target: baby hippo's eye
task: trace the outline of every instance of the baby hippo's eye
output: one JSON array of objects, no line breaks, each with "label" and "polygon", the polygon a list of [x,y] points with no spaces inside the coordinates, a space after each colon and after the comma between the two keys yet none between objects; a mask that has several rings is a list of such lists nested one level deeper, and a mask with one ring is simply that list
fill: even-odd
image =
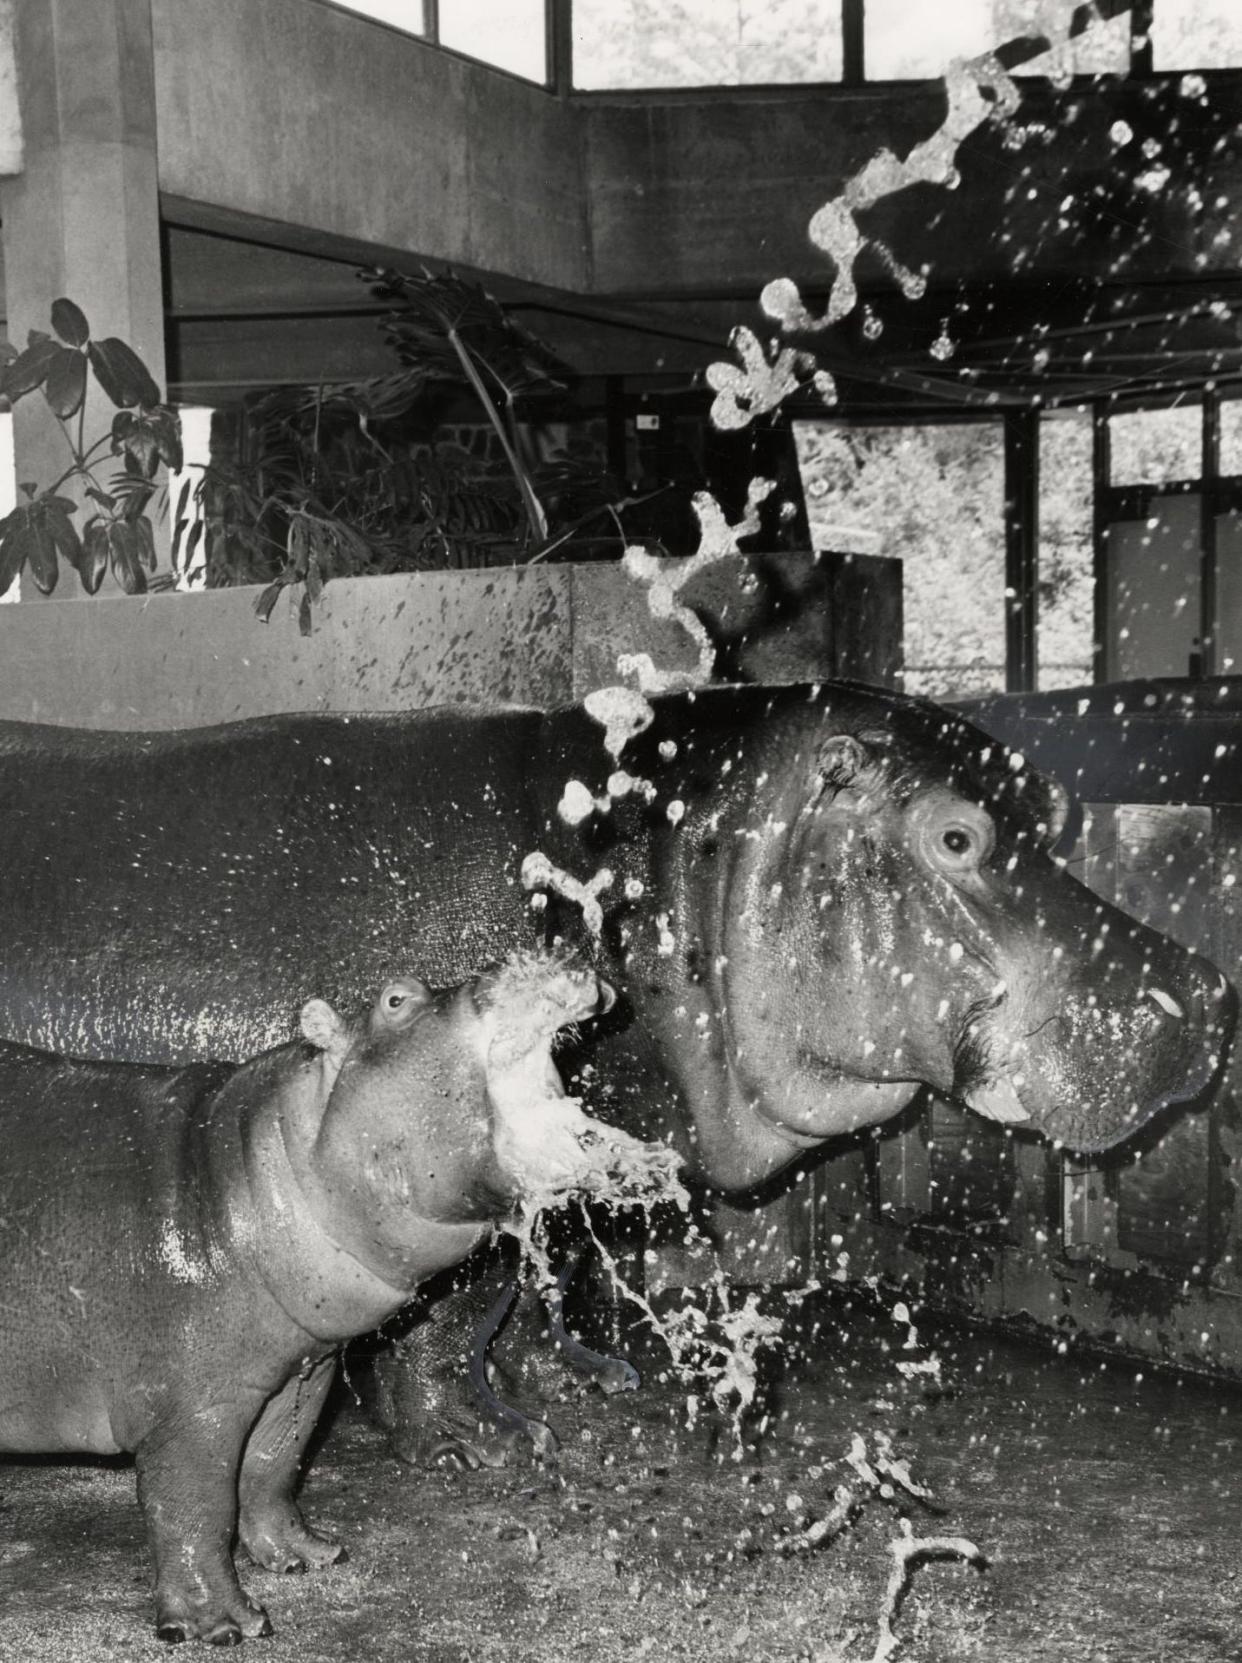
[{"label": "baby hippo's eye", "polygon": [[384,1021],[391,1024],[401,1024],[411,1019],[430,1002],[431,996],[429,988],[418,980],[411,978],[401,980],[387,985],[380,994],[377,1004],[378,1013]]}]

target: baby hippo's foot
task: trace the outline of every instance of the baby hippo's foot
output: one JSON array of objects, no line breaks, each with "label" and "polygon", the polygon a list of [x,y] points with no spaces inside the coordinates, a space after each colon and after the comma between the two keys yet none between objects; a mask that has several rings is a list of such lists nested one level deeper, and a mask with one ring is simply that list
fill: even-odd
[{"label": "baby hippo's foot", "polygon": [[273,1502],[265,1505],[254,1504],[243,1509],[239,1524],[239,1539],[242,1546],[256,1564],[269,1571],[287,1574],[297,1574],[345,1562],[349,1556],[342,1545],[309,1528],[295,1505]]},{"label": "baby hippo's foot", "polygon": [[251,1601],[237,1588],[236,1594],[222,1599],[213,1599],[207,1589],[166,1589],[161,1587],[157,1592],[156,1638],[162,1642],[174,1644],[190,1639],[198,1639],[214,1645],[239,1645],[243,1640],[269,1636],[274,1632],[265,1610]]}]

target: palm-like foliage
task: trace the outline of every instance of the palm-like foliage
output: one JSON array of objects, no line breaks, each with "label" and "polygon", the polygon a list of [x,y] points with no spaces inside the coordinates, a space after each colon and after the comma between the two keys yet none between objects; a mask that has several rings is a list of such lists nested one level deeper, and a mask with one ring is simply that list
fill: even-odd
[{"label": "palm-like foliage", "polygon": [[[234,458],[213,461],[198,489],[202,518],[190,524],[185,498],[178,506],[174,532],[175,558],[191,558],[203,537],[208,585],[262,582],[259,615],[268,617],[282,589],[301,584],[300,623],[306,631],[324,582],[336,575],[463,567],[526,559],[572,538],[580,520],[600,519],[617,490],[601,469],[565,461],[541,467],[525,459],[517,409],[523,399],[560,392],[560,365],[540,342],[516,325],[485,291],[454,276],[372,270],[359,274],[390,307],[381,325],[400,367],[387,375],[353,383],[276,389],[246,406]],[[494,435],[501,460],[484,461],[444,438],[441,413],[467,391]]]}]

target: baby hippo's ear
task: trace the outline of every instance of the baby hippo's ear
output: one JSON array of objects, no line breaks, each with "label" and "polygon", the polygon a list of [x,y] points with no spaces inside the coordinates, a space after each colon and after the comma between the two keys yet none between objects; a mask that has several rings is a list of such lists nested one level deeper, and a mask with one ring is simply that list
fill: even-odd
[{"label": "baby hippo's ear", "polygon": [[306,1002],[301,1013],[300,1024],[303,1039],[325,1054],[339,1068],[349,1048],[350,1036],[349,1028],[325,1000],[314,998]]}]

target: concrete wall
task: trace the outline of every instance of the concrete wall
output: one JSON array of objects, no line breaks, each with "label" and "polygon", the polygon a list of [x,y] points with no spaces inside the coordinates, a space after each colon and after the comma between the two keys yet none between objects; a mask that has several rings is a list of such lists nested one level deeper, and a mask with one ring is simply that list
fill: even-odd
[{"label": "concrete wall", "polygon": [[14,31],[14,0],[0,0],[0,177],[18,172],[23,162],[23,143],[17,91],[17,75]]},{"label": "concrete wall", "polygon": [[[944,88],[936,83],[581,98],[568,100],[313,0],[153,0],[161,190],[170,198],[379,249],[413,252],[579,293],[620,295],[749,293],[775,275],[827,279],[825,263],[806,236],[809,218],[882,148],[902,156],[935,133],[947,116]],[[1179,78],[1061,92],[1040,81],[1023,82],[1023,144],[1016,150],[987,122],[961,147],[961,189],[908,188],[868,209],[865,226],[915,269],[927,263],[938,286],[965,276],[1037,277],[1044,269],[1110,278],[1197,276],[1238,263],[1230,229],[1242,185],[1242,77],[1213,76],[1210,100],[1197,102],[1181,92]],[[1136,143],[1119,162],[1110,132],[1118,121],[1155,140],[1172,179],[1158,190]],[[1196,187],[1204,154],[1213,154],[1210,201]]]},{"label": "concrete wall", "polygon": [[[1176,85],[1106,84],[1084,92],[1059,93],[1043,82],[1025,82],[1020,117],[1029,137],[1015,150],[987,123],[961,145],[959,188],[910,187],[879,202],[861,217],[866,230],[915,270],[926,264],[936,286],[994,275],[1011,283],[1049,273],[1161,279],[1235,269],[1238,257],[1231,228],[1242,192],[1238,120],[1242,113],[1242,79],[1213,78],[1209,114],[1178,93]],[[808,242],[810,217],[882,149],[903,157],[934,134],[947,114],[943,86],[924,83],[846,91],[824,87],[765,93],[584,102],[596,291],[627,294],[750,292],[780,274],[829,282],[832,267]],[[1172,177],[1163,188],[1146,188],[1135,178],[1137,145],[1120,161],[1109,131],[1118,120],[1155,141]],[[1213,145],[1210,202],[1198,187],[1203,155]],[[881,268],[868,256],[861,270],[868,279]]]},{"label": "concrete wall", "polygon": [[533,85],[459,59],[359,17],[306,0],[152,0],[161,191],[172,196],[387,249],[411,251],[576,291],[589,287],[586,238],[587,194],[581,169],[576,112]]}]

